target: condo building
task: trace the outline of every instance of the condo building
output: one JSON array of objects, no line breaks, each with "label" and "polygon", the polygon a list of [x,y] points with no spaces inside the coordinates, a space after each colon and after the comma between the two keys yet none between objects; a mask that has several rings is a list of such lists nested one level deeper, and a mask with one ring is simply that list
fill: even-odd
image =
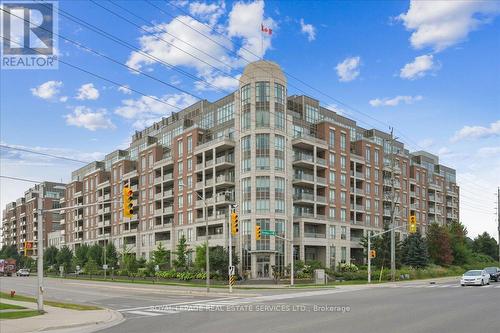
[{"label": "condo building", "polygon": [[[2,223],[3,245],[14,245],[19,252],[26,253],[26,255],[33,256],[37,254],[38,218],[38,211],[39,205],[38,198],[42,192],[42,210],[48,210],[60,208],[60,199],[64,197],[65,187],[64,183],[44,182],[34,186],[26,191],[23,197],[18,198],[15,202],[8,203],[2,213]],[[57,211],[47,211],[43,213],[43,219],[44,227],[43,231],[44,239],[44,247],[48,246],[48,234],[54,231],[61,229],[61,214]],[[32,247],[25,252],[25,248],[26,242],[32,242]]]},{"label": "condo building", "polygon": [[[180,238],[184,236],[191,250],[209,240],[209,246],[229,246],[229,209],[235,209],[239,216],[239,233],[232,238],[233,249],[239,258],[238,272],[252,278],[271,278],[273,266],[282,271],[293,259],[306,261],[319,260],[327,267],[335,267],[340,263],[364,263],[365,257],[359,240],[370,232],[381,230],[390,223],[393,214],[395,226],[402,226],[398,233],[405,237],[409,216],[415,214],[420,231],[424,234],[429,223],[449,223],[459,219],[459,191],[454,170],[440,164],[438,156],[422,151],[412,153],[399,141],[382,131],[362,128],[355,121],[322,106],[318,100],[307,96],[287,95],[287,79],[278,65],[268,61],[259,61],[246,66],[238,90],[214,102],[203,100],[134,134],[129,149],[112,151],[101,161],[95,161],[73,172],[60,203],[64,208],[60,222],[61,242],[73,248],[86,244],[114,242],[119,251],[128,251],[148,259],[160,243],[174,253]],[[121,204],[124,185],[130,186],[134,192],[134,216],[124,219]],[[256,241],[255,226],[274,231],[287,240],[265,235]],[[8,206],[3,221],[10,221],[12,214]]]}]

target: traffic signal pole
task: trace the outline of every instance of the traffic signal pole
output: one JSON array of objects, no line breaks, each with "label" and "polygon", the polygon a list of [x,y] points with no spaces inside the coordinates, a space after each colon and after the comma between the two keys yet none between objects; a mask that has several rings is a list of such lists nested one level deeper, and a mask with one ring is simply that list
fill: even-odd
[{"label": "traffic signal pole", "polygon": [[231,269],[232,265],[232,237],[231,226],[232,210],[232,206],[231,203],[228,207],[228,213],[229,211],[228,218],[228,222],[229,220],[228,226],[228,230],[229,240],[228,245],[229,243],[229,260],[228,275],[229,293],[232,293],[232,280],[231,282],[232,273]]},{"label": "traffic signal pole", "polygon": [[38,283],[37,296],[37,308],[39,312],[44,312],[43,295],[44,290],[43,281],[44,268],[43,265],[43,211],[43,189],[41,189],[38,194],[37,205],[37,268],[37,279]]}]

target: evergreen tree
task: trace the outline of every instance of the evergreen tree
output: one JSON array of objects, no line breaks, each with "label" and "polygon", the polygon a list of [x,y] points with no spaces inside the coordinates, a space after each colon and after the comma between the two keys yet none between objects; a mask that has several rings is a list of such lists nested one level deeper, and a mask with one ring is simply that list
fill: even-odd
[{"label": "evergreen tree", "polygon": [[111,242],[109,242],[106,246],[106,264],[111,268],[116,268],[118,263],[118,254],[115,245]]},{"label": "evergreen tree", "polygon": [[84,267],[88,259],[88,255],[89,247],[87,244],[83,244],[78,247],[75,250],[74,264],[79,266],[82,268]]},{"label": "evergreen tree", "polygon": [[162,270],[167,269],[170,265],[170,251],[166,250],[163,246],[162,243],[159,243],[156,249],[153,251],[152,256],[152,260],[154,264],[154,265],[158,265],[161,271]]},{"label": "evergreen tree", "polygon": [[90,258],[89,258],[85,264],[84,269],[83,267],[84,272],[92,277],[92,275],[96,274],[98,270],[98,266],[94,259]]},{"label": "evergreen tree", "polygon": [[103,261],[103,247],[100,245],[96,243],[94,244],[88,248],[88,252],[87,255],[89,259],[93,259],[95,263],[96,261],[97,266],[102,267]]},{"label": "evergreen tree", "polygon": [[44,267],[47,268],[51,267],[57,264],[57,255],[59,251],[55,246],[50,246],[44,250],[43,256],[44,258]]},{"label": "evergreen tree", "polygon": [[176,258],[174,261],[174,266],[178,271],[182,271],[187,270],[188,266],[188,262],[187,253],[188,255],[189,251],[187,248],[186,238],[183,234],[177,245],[176,253],[175,251]]},{"label": "evergreen tree", "polygon": [[20,255],[15,245],[9,245],[11,246],[4,245],[0,251],[0,259],[7,259],[11,258],[14,259],[19,260],[20,256]]},{"label": "evergreen tree", "polygon": [[[371,239],[371,249],[376,251],[376,257],[372,260],[372,264],[377,267],[390,267],[391,255],[391,232],[386,232],[386,233],[377,237]],[[396,266],[399,267],[401,263],[401,242],[397,233],[395,237],[396,261]],[[365,254],[367,253],[368,243],[366,237],[363,237],[360,243],[365,248]],[[389,223],[384,223],[384,231],[389,231]]]},{"label": "evergreen tree", "polygon": [[447,228],[440,226],[436,223],[433,223],[429,226],[426,237],[427,239],[428,250],[429,256],[432,262],[438,265],[448,266],[453,263],[453,255],[451,247],[450,238]]},{"label": "evergreen tree", "polygon": [[71,267],[71,263],[73,256],[73,254],[70,248],[66,246],[63,246],[59,251],[57,254],[56,259],[58,267],[59,266],[63,266],[64,268],[64,272],[67,273],[70,271]]},{"label": "evergreen tree", "polygon": [[410,266],[416,268],[425,268],[428,264],[428,256],[427,245],[420,233],[416,233],[406,238],[402,245],[402,264]]},{"label": "evergreen tree", "polygon": [[472,248],[474,252],[481,254],[487,255],[496,260],[498,260],[498,244],[494,238],[490,236],[487,232],[482,233],[484,234],[479,235],[473,240],[472,244]]},{"label": "evergreen tree", "polygon": [[448,225],[448,230],[450,237],[450,245],[452,250],[453,256],[453,265],[462,265],[468,262],[471,256],[471,251],[468,247],[466,241],[467,231],[466,227],[462,224],[457,221]]}]

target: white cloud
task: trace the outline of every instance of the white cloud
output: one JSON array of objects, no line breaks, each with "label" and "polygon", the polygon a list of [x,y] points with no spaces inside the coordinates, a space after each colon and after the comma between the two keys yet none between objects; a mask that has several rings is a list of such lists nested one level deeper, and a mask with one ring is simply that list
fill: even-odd
[{"label": "white cloud", "polygon": [[199,81],[195,82],[195,88],[200,91],[215,90],[215,86],[216,87],[223,90],[229,91],[233,91],[237,89],[239,84],[239,79],[241,75],[238,75],[233,78],[233,77],[219,75],[214,77],[210,76],[207,76],[204,81]]},{"label": "white cloud", "polygon": [[415,57],[414,61],[405,65],[400,71],[400,78],[412,80],[424,77],[428,71],[437,69],[433,61],[433,55],[423,55]]},{"label": "white cloud", "polygon": [[315,40],[316,36],[316,31],[315,27],[311,24],[305,24],[303,19],[301,17],[300,22],[301,28],[301,32],[307,35],[308,41],[312,41]]},{"label": "white cloud", "polygon": [[339,77],[339,81],[344,82],[348,82],[354,80],[358,77],[360,73],[359,69],[361,58],[358,56],[352,57],[347,58],[342,62],[337,64],[336,68],[337,74]]},{"label": "white cloud", "polygon": [[61,96],[59,99],[59,101],[64,103],[65,102],[68,100],[68,96]]},{"label": "white cloud", "polygon": [[118,107],[114,110],[115,113],[127,119],[134,120],[133,126],[137,129],[142,129],[158,121],[163,117],[169,116],[174,112],[180,111],[178,108],[182,109],[195,103],[196,99],[189,95],[183,93],[179,94],[165,95],[161,97],[150,96],[159,100],[157,100],[143,96],[138,99],[127,99],[122,101],[122,105]]},{"label": "white cloud", "polygon": [[117,88],[119,89],[116,89],[124,94],[129,95],[132,93],[132,90],[131,90],[129,85],[124,85]]},{"label": "white cloud", "polygon": [[499,155],[500,155],[500,146],[496,146],[498,147],[483,147],[478,150],[478,155],[483,158],[493,157]]},{"label": "white cloud", "polygon": [[211,26],[215,25],[220,17],[224,14],[225,10],[225,2],[217,3],[213,3],[209,4],[201,2],[193,2],[189,4],[189,10],[190,14],[208,22]]},{"label": "white cloud", "polygon": [[108,116],[105,109],[101,109],[94,112],[89,108],[84,106],[78,106],[74,108],[74,109],[72,114],[68,114],[65,116],[67,124],[71,126],[82,127],[92,131],[99,129],[112,129],[116,127]]},{"label": "white cloud", "polygon": [[53,98],[57,96],[60,92],[60,88],[61,88],[63,84],[62,81],[55,81],[51,80],[53,81],[48,81],[42,84],[37,87],[33,88],[30,89],[33,95],[38,97],[42,99],[48,100]]},{"label": "white cloud", "polygon": [[94,86],[92,83],[86,83],[88,84],[83,84],[78,90],[78,95],[77,93],[76,99],[81,100],[95,100],[99,98],[99,92]]},{"label": "white cloud", "polygon": [[[261,24],[275,31],[277,26],[276,22],[271,18],[264,18],[264,1],[249,2],[251,3],[236,2],[229,14],[229,23],[227,29],[229,37],[233,37],[242,38],[242,47],[238,50],[238,54],[246,59],[255,61],[262,57],[271,46],[271,36],[261,33]],[[240,65],[246,64],[245,60],[240,60]]]},{"label": "white cloud", "polygon": [[433,146],[435,142],[434,140],[430,138],[426,138],[418,142],[418,146],[424,149],[427,149]]},{"label": "white cloud", "polygon": [[420,1],[412,0],[409,8],[407,12],[399,15],[397,19],[403,22],[407,29],[413,31],[410,40],[412,46],[417,49],[425,47],[431,47],[436,51],[441,51],[466,39],[469,33],[485,23],[491,22],[492,18],[500,12],[500,2],[496,1]]},{"label": "white cloud", "polygon": [[453,142],[457,142],[466,139],[476,139],[496,136],[500,136],[500,120],[497,120],[489,125],[488,127],[480,126],[465,126],[454,134],[450,141]]},{"label": "white cloud", "polygon": [[403,102],[403,103],[407,104],[411,104],[417,101],[421,101],[423,97],[419,95],[416,96],[397,96],[393,98],[388,98],[378,99],[380,98],[373,99],[369,101],[369,104],[374,107],[387,106],[396,106]]}]

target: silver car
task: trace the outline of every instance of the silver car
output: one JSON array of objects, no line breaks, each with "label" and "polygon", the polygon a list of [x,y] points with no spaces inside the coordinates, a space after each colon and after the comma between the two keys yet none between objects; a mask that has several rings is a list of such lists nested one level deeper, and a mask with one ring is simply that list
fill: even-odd
[{"label": "silver car", "polygon": [[17,276],[22,276],[20,277],[25,276],[30,276],[30,271],[27,269],[19,269],[16,273]]},{"label": "silver car", "polygon": [[480,285],[484,286],[485,284],[489,285],[490,275],[484,270],[470,270],[463,274],[463,275],[460,282],[461,286],[470,285]]}]

